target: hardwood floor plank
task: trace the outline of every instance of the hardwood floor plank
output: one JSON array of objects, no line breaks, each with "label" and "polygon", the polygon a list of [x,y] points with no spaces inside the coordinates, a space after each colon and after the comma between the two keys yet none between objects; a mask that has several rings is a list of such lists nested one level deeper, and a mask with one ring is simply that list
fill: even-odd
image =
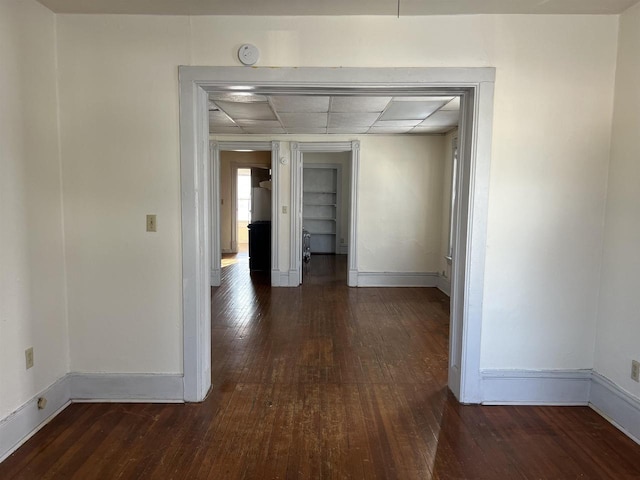
[{"label": "hardwood floor plank", "polygon": [[246,256],[225,257],[222,286],[212,289],[212,391],[204,402],[197,404],[72,404],[0,465],[0,479],[9,479],[340,479],[563,479],[567,478],[640,479],[640,447],[587,407],[499,407],[459,405],[447,388],[449,301],[439,290],[424,288],[347,288],[345,257],[316,255],[305,270],[303,287],[270,289],[268,275],[249,274]]}]

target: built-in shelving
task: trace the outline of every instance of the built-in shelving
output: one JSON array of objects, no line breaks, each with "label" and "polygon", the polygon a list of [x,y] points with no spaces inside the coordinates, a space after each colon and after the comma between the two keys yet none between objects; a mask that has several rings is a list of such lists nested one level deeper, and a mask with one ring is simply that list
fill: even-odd
[{"label": "built-in shelving", "polygon": [[303,226],[311,235],[311,253],[337,253],[337,226],[339,197],[338,192],[338,169],[332,165],[315,164],[310,166],[305,165],[303,173]]}]

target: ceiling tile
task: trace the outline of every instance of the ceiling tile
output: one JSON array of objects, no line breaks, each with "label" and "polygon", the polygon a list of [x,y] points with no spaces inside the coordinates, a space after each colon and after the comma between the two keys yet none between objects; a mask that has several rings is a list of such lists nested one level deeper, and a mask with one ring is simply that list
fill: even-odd
[{"label": "ceiling tile", "polygon": [[460,108],[460,97],[455,97],[455,98],[441,108],[440,110],[459,110]]},{"label": "ceiling tile", "polygon": [[410,133],[424,134],[428,133],[437,134],[442,134],[447,133],[455,128],[450,126],[416,126]]},{"label": "ceiling tile", "polygon": [[407,133],[413,129],[414,127],[409,126],[405,127],[380,127],[372,126],[367,133],[372,134],[394,134]]},{"label": "ceiling tile", "polygon": [[331,103],[331,112],[349,113],[350,112],[382,112],[392,98],[390,97],[365,97],[333,96]]},{"label": "ceiling tile", "polygon": [[327,113],[279,113],[280,120],[285,128],[292,127],[327,127]]},{"label": "ceiling tile", "polygon": [[377,120],[379,113],[330,113],[328,125],[330,127],[348,127],[355,126],[353,127],[370,126]]},{"label": "ceiling tile", "polygon": [[441,101],[399,101],[393,100],[389,105],[382,115],[380,120],[389,120],[424,119],[440,108],[445,103]]},{"label": "ceiling tile", "polygon": [[323,134],[327,133],[327,128],[307,127],[299,127],[289,128],[287,127],[286,129],[288,133],[293,134]]},{"label": "ceiling tile", "polygon": [[255,127],[276,128],[281,128],[282,126],[278,120],[258,120],[242,119],[237,120],[237,124],[242,127]]},{"label": "ceiling tile", "polygon": [[437,102],[446,103],[450,101],[455,97],[452,96],[397,96],[393,97],[393,101],[398,101],[419,102],[430,101]]},{"label": "ceiling tile", "polygon": [[241,128],[245,133],[252,134],[282,134],[286,133],[284,129],[280,127],[281,128],[274,128],[255,126],[247,126]]},{"label": "ceiling tile", "polygon": [[459,110],[448,110],[450,111],[439,110],[430,116],[418,125],[423,126],[455,126],[458,124],[459,116]]},{"label": "ceiling tile", "polygon": [[210,126],[214,125],[219,126],[234,126],[235,124],[231,118],[222,111],[209,111],[209,122]]},{"label": "ceiling tile", "polygon": [[211,126],[210,124],[210,133],[215,134],[242,134],[243,130],[239,127],[235,126]]},{"label": "ceiling tile", "polygon": [[270,96],[271,102],[274,108],[278,113],[283,112],[328,112],[330,97],[326,96]]},{"label": "ceiling tile", "polygon": [[230,93],[218,93],[209,95],[210,100],[216,101],[224,101],[241,103],[262,102],[267,102],[267,97],[262,95],[258,95],[251,93],[234,93],[228,92]]},{"label": "ceiling tile", "polygon": [[369,127],[365,126],[366,127],[340,127],[328,128],[327,131],[328,134],[364,134],[368,131]]},{"label": "ceiling tile", "polygon": [[237,121],[240,119],[265,120],[275,120],[276,118],[269,104],[264,102],[259,102],[243,103],[237,102],[217,101],[217,105],[232,118]]},{"label": "ceiling tile", "polygon": [[418,125],[420,122],[420,120],[381,120],[373,124],[374,127],[412,127]]}]

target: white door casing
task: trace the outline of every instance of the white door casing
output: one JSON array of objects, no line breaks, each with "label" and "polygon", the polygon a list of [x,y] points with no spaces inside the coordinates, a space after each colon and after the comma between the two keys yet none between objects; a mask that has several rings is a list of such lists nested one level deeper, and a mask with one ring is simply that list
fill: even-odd
[{"label": "white door casing", "polygon": [[[480,355],[489,183],[495,68],[289,68],[193,67],[179,67],[182,223],[184,378],[185,401],[202,401],[210,387],[210,284],[209,241],[208,141],[207,92],[243,91],[266,95],[281,93],[300,95],[312,93],[362,95],[461,96],[460,147],[460,172],[452,280],[452,308],[450,342],[449,387],[462,403],[478,403],[482,400],[480,366]],[[357,217],[352,231],[357,234]],[[359,176],[354,166],[351,176]],[[357,190],[352,190],[351,195],[357,198]],[[357,248],[356,240],[348,243]],[[291,231],[297,231],[295,225],[290,225]],[[291,215],[293,224],[298,215]],[[350,254],[350,285],[352,279]],[[216,223],[211,216],[213,230]]]}]

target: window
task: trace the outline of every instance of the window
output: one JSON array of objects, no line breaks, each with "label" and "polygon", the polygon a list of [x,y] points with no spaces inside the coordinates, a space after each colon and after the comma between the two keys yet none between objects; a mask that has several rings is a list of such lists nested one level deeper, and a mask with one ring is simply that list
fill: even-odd
[{"label": "window", "polygon": [[251,218],[251,169],[237,169],[238,174],[237,207],[237,221],[242,222],[249,222]]}]

